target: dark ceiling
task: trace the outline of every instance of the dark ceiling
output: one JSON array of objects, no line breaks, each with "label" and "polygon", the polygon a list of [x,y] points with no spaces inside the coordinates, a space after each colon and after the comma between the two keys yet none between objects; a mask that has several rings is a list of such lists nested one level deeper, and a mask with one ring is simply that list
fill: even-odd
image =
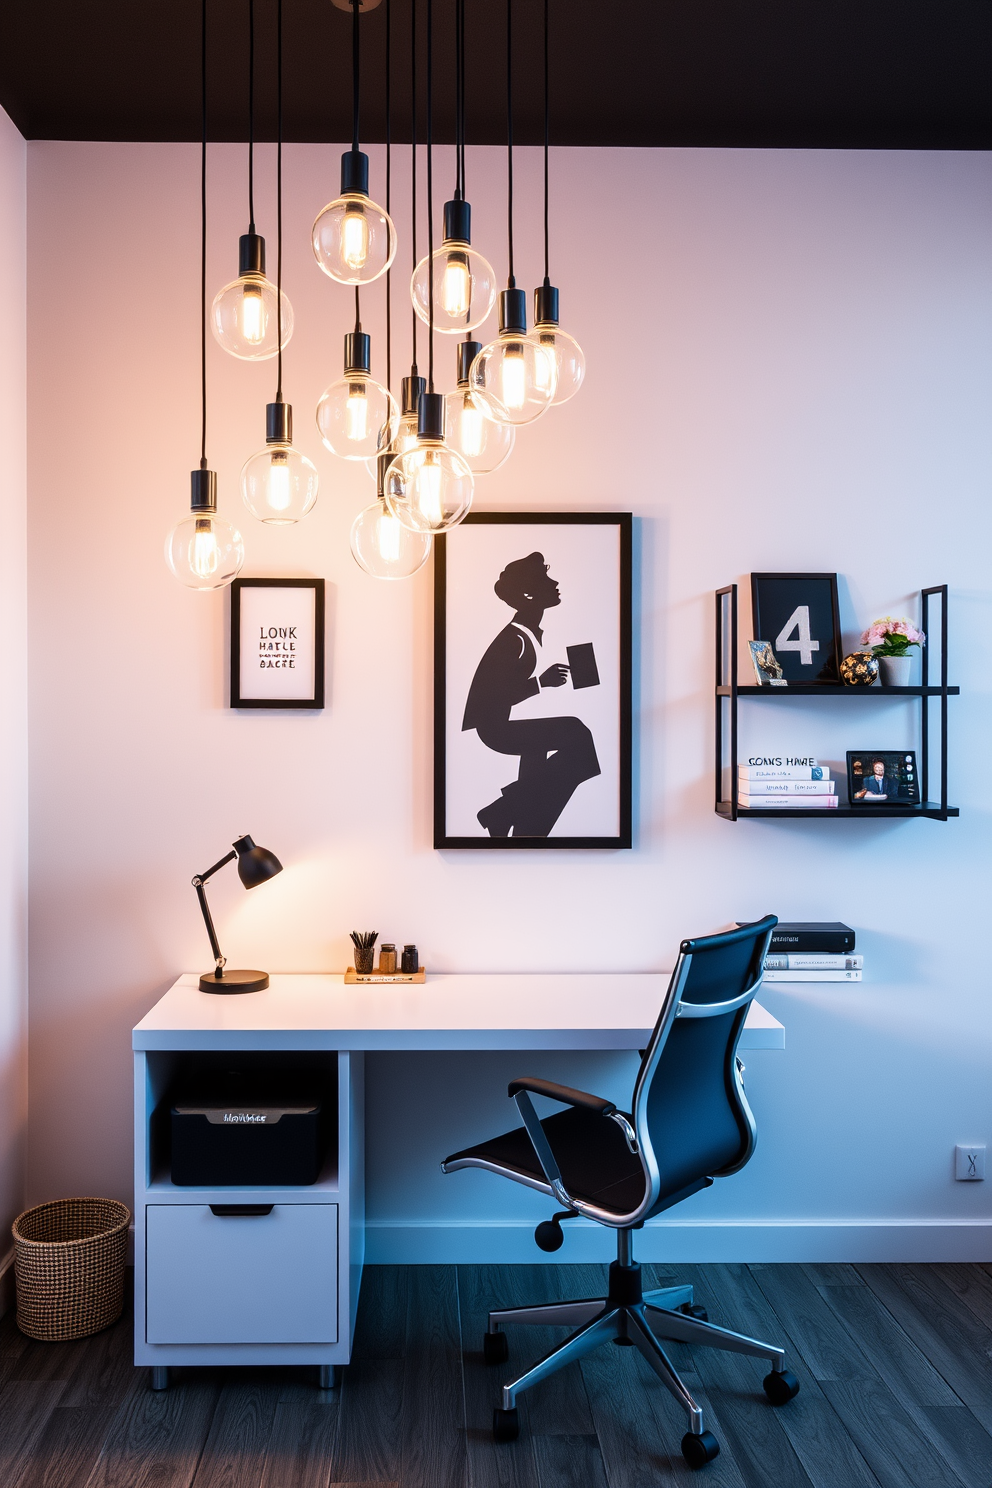
[{"label": "dark ceiling", "polygon": [[[552,142],[576,145],[989,149],[992,144],[992,0],[551,0],[553,48]],[[199,0],[21,0],[0,10],[0,101],[28,139],[191,140],[199,137]],[[286,139],[337,142],[350,134],[350,18],[327,0],[284,0]],[[505,0],[467,0],[468,142],[497,144],[505,138]],[[210,137],[221,141],[246,139],[247,0],[209,0]],[[541,140],[542,0],[515,0],[515,128],[520,143]],[[364,139],[384,139],[385,2],[362,18]],[[435,0],[436,138],[452,138],[454,0]],[[410,139],[410,45],[412,0],[392,0],[394,136]],[[258,20],[258,135],[274,136],[274,47],[276,0],[255,0]],[[426,2],[418,0],[421,59]]]}]

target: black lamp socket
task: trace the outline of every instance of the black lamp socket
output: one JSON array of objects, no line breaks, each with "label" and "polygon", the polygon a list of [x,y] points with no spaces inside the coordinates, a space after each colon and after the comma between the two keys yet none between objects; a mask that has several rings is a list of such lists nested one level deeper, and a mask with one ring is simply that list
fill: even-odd
[{"label": "black lamp socket", "polygon": [[417,375],[411,375],[402,379],[402,415],[417,414],[419,407],[420,398],[426,391],[426,379]]},{"label": "black lamp socket", "polygon": [[251,274],[265,276],[265,239],[252,231],[239,237],[239,277]]},{"label": "black lamp socket", "polygon": [[472,363],[482,349],[481,343],[473,340],[467,340],[458,344],[457,351],[457,386],[462,387],[467,387],[469,382],[469,374]]},{"label": "black lamp socket", "polygon": [[418,411],[418,438],[443,441],[445,433],[445,403],[443,394],[426,392],[420,396]]},{"label": "black lamp socket", "polygon": [[370,372],[370,336],[366,333],[357,331],[346,334],[345,341],[344,370],[345,374]]},{"label": "black lamp socket", "polygon": [[266,444],[292,444],[293,423],[292,406],[280,400],[266,405]]},{"label": "black lamp socket", "polygon": [[217,473],[203,468],[191,471],[191,500],[190,505],[192,513],[215,513],[217,506]]},{"label": "black lamp socket", "polygon": [[499,292],[499,325],[501,333],[509,332],[514,334],[525,335],[527,330],[526,319],[526,297],[524,289],[512,288]]},{"label": "black lamp socket", "polygon": [[369,182],[369,162],[366,154],[358,150],[349,150],[342,155],[341,166],[341,195],[359,195],[368,196]]},{"label": "black lamp socket", "polygon": [[534,320],[535,326],[551,325],[557,326],[559,322],[559,290],[551,285],[545,284],[535,289],[535,307]]},{"label": "black lamp socket", "polygon": [[377,484],[377,494],[380,499],[384,497],[387,470],[396,456],[388,450],[379,453],[376,460]]},{"label": "black lamp socket", "polygon": [[452,200],[444,203],[443,216],[443,237],[445,242],[457,242],[469,244],[471,240],[471,206],[466,200]]}]

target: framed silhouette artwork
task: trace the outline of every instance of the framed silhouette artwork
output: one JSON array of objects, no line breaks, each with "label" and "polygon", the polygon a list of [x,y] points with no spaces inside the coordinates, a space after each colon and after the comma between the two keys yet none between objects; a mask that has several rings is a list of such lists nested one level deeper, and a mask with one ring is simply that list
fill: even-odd
[{"label": "framed silhouette artwork", "polygon": [[562,848],[597,849],[631,847],[631,515],[627,513],[473,513],[435,541],[435,752],[434,847],[439,848],[524,849]]}]

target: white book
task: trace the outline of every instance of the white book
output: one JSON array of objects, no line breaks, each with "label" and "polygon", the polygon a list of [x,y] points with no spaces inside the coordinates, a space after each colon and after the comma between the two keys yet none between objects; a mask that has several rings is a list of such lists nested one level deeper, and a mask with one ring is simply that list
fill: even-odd
[{"label": "white book", "polygon": [[781,809],[801,807],[811,809],[829,809],[838,807],[838,799],[837,795],[799,795],[793,794],[769,796],[765,795],[753,795],[740,792],[738,796],[738,806],[746,809],[751,807],[763,809]]},{"label": "white book", "polygon": [[838,970],[843,971],[863,969],[863,956],[859,954],[821,953],[792,953],[770,953],[766,956],[764,964],[766,971],[809,970]]},{"label": "white book", "polygon": [[738,778],[745,781],[778,780],[817,780],[830,778],[830,770],[828,766],[810,765],[764,765],[738,764]]},{"label": "white book", "polygon": [[808,796],[831,795],[836,792],[836,783],[832,780],[779,780],[752,780],[739,782],[739,792],[743,794],[766,796],[789,794]]},{"label": "white book", "polygon": [[836,970],[777,971],[773,970],[764,972],[763,982],[772,983],[843,982],[862,982],[863,970],[840,971]]}]

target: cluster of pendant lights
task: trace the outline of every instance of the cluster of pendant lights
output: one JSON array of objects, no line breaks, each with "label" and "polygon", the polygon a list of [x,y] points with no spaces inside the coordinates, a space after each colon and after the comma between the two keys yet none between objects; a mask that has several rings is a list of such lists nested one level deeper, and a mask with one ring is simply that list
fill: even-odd
[{"label": "cluster of pendant lights", "polygon": [[[548,0],[544,0],[544,73],[545,97],[544,200],[545,278],[535,294],[535,327],[528,335],[525,292],[515,283],[513,245],[512,0],[506,0],[507,85],[508,281],[498,296],[499,335],[485,345],[473,336],[497,306],[497,281],[492,265],[471,245],[471,209],[465,195],[465,0],[455,0],[456,104],[456,181],[453,199],[444,204],[442,245],[434,248],[433,195],[433,0],[426,0],[427,254],[417,260],[416,0],[411,0],[412,171],[413,361],[399,400],[371,375],[371,342],[361,325],[361,289],[386,276],[387,385],[391,375],[391,272],[398,240],[390,214],[391,175],[390,106],[391,0],[386,0],[386,208],[370,199],[368,161],[359,142],[359,13],[379,0],[333,0],[339,9],[352,10],[353,145],[341,158],[341,193],[319,212],[312,229],[313,256],[327,277],[355,291],[355,329],[345,337],[343,373],[324,390],[315,414],[322,443],[338,458],[364,462],[376,482],[376,499],[353,521],[352,553],[364,571],[383,580],[410,577],[428,560],[433,535],[457,525],[471,508],[476,479],[501,467],[514,446],[515,430],[574,396],[584,379],[585,361],[577,342],[559,327],[558,295],[549,278],[549,37]],[[265,445],[247,460],[241,472],[241,495],[251,515],[268,524],[293,524],[307,515],[317,501],[318,471],[293,444],[293,411],[283,397],[283,353],[293,333],[293,309],[282,289],[282,0],[277,0],[277,282],[266,277],[265,243],[254,222],[254,0],[249,0],[249,227],[239,244],[239,276],[215,294],[208,316],[206,270],[207,0],[201,0],[202,98],[201,200],[201,459],[191,476],[191,511],[166,538],[166,559],[175,577],[192,589],[217,589],[231,582],[244,564],[244,541],[234,525],[217,515],[217,479],[206,458],[206,326],[224,350],[242,361],[278,360],[275,401],[266,406]],[[456,387],[445,396],[434,388],[434,333],[462,337],[456,349]],[[417,360],[417,320],[428,326],[428,377],[419,375]]]}]

